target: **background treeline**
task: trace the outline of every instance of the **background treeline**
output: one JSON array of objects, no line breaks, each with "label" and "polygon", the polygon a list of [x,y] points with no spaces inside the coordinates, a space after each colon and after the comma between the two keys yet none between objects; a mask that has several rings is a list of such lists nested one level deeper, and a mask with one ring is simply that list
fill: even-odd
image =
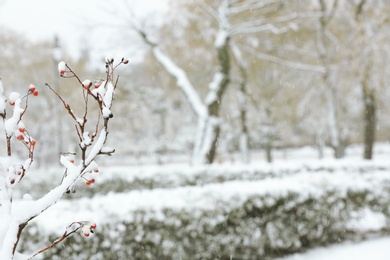
[{"label": "background treeline", "polygon": [[[309,145],[317,147],[319,157],[327,145],[333,149],[335,157],[342,158],[349,144],[364,144],[364,158],[371,159],[374,142],[387,142],[390,131],[388,101],[390,94],[388,83],[389,36],[390,36],[388,13],[390,4],[379,0],[339,0],[243,1],[226,0],[214,1],[202,0],[192,1],[176,0],[170,2],[170,11],[163,23],[157,26],[148,21],[134,21],[131,10],[123,9],[116,19],[125,26],[113,27],[113,33],[120,34],[122,41],[117,41],[118,48],[125,48],[131,44],[139,46],[143,58],[121,74],[122,87],[117,90],[118,105],[113,112],[117,120],[113,121],[111,145],[116,147],[119,154],[141,159],[147,157],[163,163],[169,155],[178,155],[187,160],[196,153],[198,142],[207,144],[207,140],[199,140],[200,121],[214,133],[207,159],[200,162],[211,162],[235,159],[249,161],[250,151],[262,149],[266,151],[268,161],[272,160],[272,150]],[[75,100],[82,95],[76,82],[60,81],[55,70],[58,59],[66,60],[68,64],[88,76],[97,66],[89,60],[88,45],[78,60],[72,60],[63,48],[59,57],[56,42],[31,43],[21,36],[4,29],[0,41],[0,72],[4,85],[24,89],[31,83],[41,88],[39,102],[30,102],[36,112],[33,120],[46,122],[48,118],[53,118],[52,124],[31,130],[39,143],[50,142],[46,135],[59,136],[53,146],[59,151],[74,150],[74,137],[68,135],[65,112],[55,105],[52,93],[43,87],[45,82],[50,83],[70,100]],[[192,101],[193,97],[183,90],[181,79],[162,62],[161,54],[186,76],[198,98],[207,110],[205,121]],[[51,159],[59,155],[51,151],[40,151],[40,159]],[[53,110],[60,116],[53,117]],[[218,74],[223,79],[218,83]]]}]

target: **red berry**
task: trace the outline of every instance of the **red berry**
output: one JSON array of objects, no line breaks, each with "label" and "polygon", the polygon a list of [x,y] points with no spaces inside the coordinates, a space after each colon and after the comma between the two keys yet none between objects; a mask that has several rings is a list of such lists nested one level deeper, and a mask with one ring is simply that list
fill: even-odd
[{"label": "red berry", "polygon": [[19,132],[24,133],[25,132],[25,128],[19,128],[19,130],[18,128]]},{"label": "red berry", "polygon": [[83,81],[82,84],[83,88],[87,90],[92,86],[92,82],[89,80],[87,79]]},{"label": "red berry", "polygon": [[96,228],[96,224],[95,223],[90,225],[91,229],[95,229]]},{"label": "red berry", "polygon": [[34,96],[38,96],[38,91],[36,90],[34,90],[33,93]]},{"label": "red berry", "polygon": [[30,141],[31,146],[35,146],[36,145],[36,141],[35,140],[31,140],[31,143]]},{"label": "red berry", "polygon": [[97,169],[92,170],[96,173],[98,173],[100,171]]},{"label": "red berry", "polygon": [[29,87],[29,89],[32,93],[33,92],[36,90],[35,86],[31,84]]},{"label": "red berry", "polygon": [[23,135],[20,135],[16,137],[18,138],[16,139],[20,140],[24,140],[24,139]]},{"label": "red berry", "polygon": [[91,181],[86,181],[86,186],[90,186],[92,184]]},{"label": "red berry", "polygon": [[89,237],[90,234],[88,233],[84,233],[84,235],[85,237]]},{"label": "red berry", "polygon": [[62,70],[58,73],[62,76],[64,76],[66,71],[64,70]]},{"label": "red berry", "polygon": [[70,161],[71,163],[75,163],[75,160],[74,159],[70,159]]},{"label": "red berry", "polygon": [[12,107],[13,105],[14,107],[15,103],[14,101],[10,101],[9,103]]}]

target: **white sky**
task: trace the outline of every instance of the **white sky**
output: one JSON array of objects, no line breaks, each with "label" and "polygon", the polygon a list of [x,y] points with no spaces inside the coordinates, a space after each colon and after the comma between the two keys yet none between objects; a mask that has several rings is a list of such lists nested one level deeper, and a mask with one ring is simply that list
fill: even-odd
[{"label": "white sky", "polygon": [[[0,0],[0,26],[4,26],[13,29],[22,34],[28,39],[33,41],[46,40],[53,40],[55,35],[59,36],[61,44],[73,55],[77,56],[81,49],[86,48],[91,49],[91,42],[93,44],[92,49],[103,52],[112,47],[107,45],[109,33],[106,29],[103,33],[98,31],[99,24],[95,23],[91,24],[91,21],[98,21],[102,24],[111,22],[107,18],[105,9],[111,6],[124,5],[124,3],[131,4],[137,17],[142,17],[145,19],[154,19],[160,14],[167,10],[167,0],[113,0],[109,1],[101,0],[68,0],[64,1],[56,0]],[[87,25],[95,25],[93,31],[104,35],[104,37],[90,34],[91,28]],[[97,37],[101,37],[97,42]]]}]

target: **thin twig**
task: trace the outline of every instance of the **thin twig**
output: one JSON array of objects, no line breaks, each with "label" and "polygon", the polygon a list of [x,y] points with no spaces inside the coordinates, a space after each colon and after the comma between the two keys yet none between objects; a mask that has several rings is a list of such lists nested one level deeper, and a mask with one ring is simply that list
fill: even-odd
[{"label": "thin twig", "polygon": [[[68,237],[79,230],[82,226],[82,224],[75,229],[68,233],[67,229],[62,236],[56,240],[50,245],[42,249],[35,253],[29,258],[27,259],[29,260],[33,258],[39,254],[40,254],[52,248],[58,244],[63,241]],[[69,228],[74,224],[81,224],[78,222],[74,222],[67,227],[68,228]]]},{"label": "thin twig", "polygon": [[70,104],[67,104],[63,98],[47,83],[44,84],[49,87],[52,92],[60,99],[63,104],[65,108],[68,112],[78,125],[80,125],[80,124],[77,119],[69,105]]}]

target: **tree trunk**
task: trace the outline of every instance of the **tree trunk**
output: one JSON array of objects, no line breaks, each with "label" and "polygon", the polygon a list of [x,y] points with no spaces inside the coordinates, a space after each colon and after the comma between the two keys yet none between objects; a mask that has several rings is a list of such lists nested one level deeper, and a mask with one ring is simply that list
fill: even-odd
[{"label": "tree trunk", "polygon": [[239,93],[240,119],[240,126],[241,130],[240,135],[240,147],[241,161],[246,164],[250,164],[249,145],[249,139],[247,123],[247,114],[246,105],[247,107],[246,97],[247,93],[246,92],[246,84],[247,78],[245,70],[241,65],[240,67],[241,75],[242,77],[239,88]]},{"label": "tree trunk", "polygon": [[204,104],[202,103],[198,94],[195,90],[186,73],[158,48],[157,44],[153,43],[142,30],[137,30],[146,43],[150,45],[153,49],[154,56],[164,67],[169,74],[176,78],[178,86],[182,89],[188,100],[198,117],[198,125],[196,138],[194,144],[194,148],[192,162],[194,164],[211,164],[214,160],[216,156],[217,147],[220,130],[220,124],[219,111],[223,95],[230,81],[230,69],[229,44],[230,40],[228,32],[222,27],[217,36],[215,45],[217,52],[219,67],[219,71],[215,74],[213,79],[209,86],[209,91]]},{"label": "tree trunk", "polygon": [[214,117],[206,116],[208,117],[200,117],[198,120],[197,136],[195,142],[193,153],[192,164],[196,165],[205,164],[211,164],[214,160],[216,155],[216,151],[217,145],[220,129],[219,123],[219,119]]},{"label": "tree trunk", "polygon": [[[219,39],[216,45],[219,65],[219,71],[214,76],[213,80],[209,86],[210,90],[206,98],[207,114],[205,118],[200,118],[198,129],[200,131],[195,145],[193,163],[196,164],[203,163],[212,164],[216,156],[219,135],[220,133],[220,119],[219,117],[220,107],[223,95],[230,81],[230,68],[229,45],[229,38],[225,32],[222,29],[217,37]],[[221,35],[225,35],[225,38],[221,41],[220,39]]]},{"label": "tree trunk", "polygon": [[369,88],[363,84],[363,92],[364,112],[364,159],[372,160],[373,156],[373,148],[375,140],[376,130],[376,106],[374,90]]},{"label": "tree trunk", "polygon": [[337,1],[334,1],[332,5],[328,11],[327,8],[326,1],[322,0],[318,0],[321,8],[321,12],[326,13],[326,15],[321,16],[319,19],[319,27],[317,31],[317,50],[322,64],[325,68],[325,72],[322,77],[323,83],[326,89],[325,97],[326,99],[328,113],[327,117],[327,121],[329,129],[330,141],[330,145],[334,151],[334,157],[337,159],[344,157],[345,153],[346,143],[341,140],[340,130],[337,113],[337,92],[334,83],[331,79],[330,61],[329,58],[330,55],[326,45],[326,28],[328,24],[332,18],[337,5]]},{"label": "tree trunk", "polygon": [[[373,44],[369,41],[369,45],[368,46],[369,50],[367,56],[363,56],[367,62],[361,83],[363,97],[364,111],[363,119],[364,123],[364,153],[363,155],[364,159],[371,160],[373,157],[373,149],[375,141],[376,131],[376,106],[375,89],[369,85],[371,70],[372,66],[373,68],[374,54],[374,50],[377,48],[371,45]],[[361,20],[363,11],[363,7],[366,3],[366,0],[360,0],[356,8],[355,17],[358,29],[363,43],[365,39],[370,39],[372,36],[372,29],[368,30],[366,29],[367,25]]]},{"label": "tree trunk", "polygon": [[232,44],[231,48],[234,58],[240,72],[241,77],[239,82],[238,97],[238,101],[240,112],[240,127],[239,148],[240,152],[241,162],[245,164],[249,164],[250,162],[249,141],[249,137],[247,123],[247,108],[248,104],[247,99],[247,93],[246,89],[247,81],[247,75],[245,66],[242,59],[241,53],[237,46],[233,45]]},{"label": "tree trunk", "polygon": [[273,161],[272,152],[272,145],[271,143],[267,143],[265,148],[266,154],[266,159],[268,163],[271,163]]},{"label": "tree trunk", "polygon": [[322,132],[323,131],[319,131],[317,134],[316,139],[316,146],[318,153],[318,157],[319,159],[323,159],[324,155],[324,151],[325,143],[324,138]]}]

